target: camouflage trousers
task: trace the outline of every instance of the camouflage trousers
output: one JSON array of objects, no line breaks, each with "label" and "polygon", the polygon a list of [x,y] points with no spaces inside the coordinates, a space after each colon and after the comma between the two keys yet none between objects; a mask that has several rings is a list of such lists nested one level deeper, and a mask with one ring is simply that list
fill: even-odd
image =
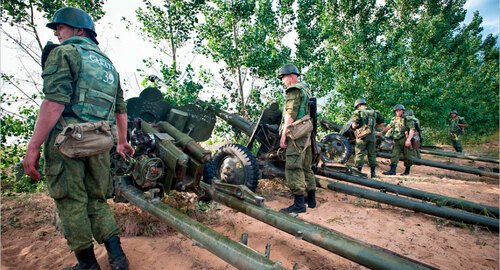
[{"label": "camouflage trousers", "polygon": [[[312,150],[310,144],[310,140],[307,136],[296,140],[294,145],[291,139],[287,137],[287,142],[285,172],[285,176],[291,192],[295,195],[302,195],[309,191],[316,189],[315,177],[311,167],[312,159]],[[305,147],[308,143],[309,145]]]},{"label": "camouflage trousers", "polygon": [[109,152],[89,157],[72,159],[61,154],[54,144],[55,138],[60,131],[54,128],[47,138],[44,149],[46,183],[50,195],[54,200],[64,235],[71,250],[78,251],[87,248],[93,243],[93,238],[99,243],[119,234],[118,228],[106,199],[112,196],[112,180],[110,172],[110,161]]},{"label": "camouflage trousers", "polygon": [[368,156],[368,163],[371,167],[375,167],[377,166],[376,155],[376,136],[374,135],[368,135],[368,136],[362,139],[356,139],[355,150],[355,166],[358,168],[363,167],[364,163],[364,157],[366,153]]},{"label": "camouflage trousers", "polygon": [[454,148],[456,152],[462,152],[463,150],[462,144],[461,141],[461,135],[455,133],[451,133],[450,136],[451,141]]},{"label": "camouflage trousers", "polygon": [[402,138],[395,140],[394,139],[394,144],[391,155],[391,165],[397,165],[399,161],[401,153],[402,155],[403,153],[404,161],[404,167],[408,167],[413,165],[413,160],[412,162],[411,158],[415,157],[416,154],[414,149],[410,147],[405,147],[406,137],[402,137]]}]

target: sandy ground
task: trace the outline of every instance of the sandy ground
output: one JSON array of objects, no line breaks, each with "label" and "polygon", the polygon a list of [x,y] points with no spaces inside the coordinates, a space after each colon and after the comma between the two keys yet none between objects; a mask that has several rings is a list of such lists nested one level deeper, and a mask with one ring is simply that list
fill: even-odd
[{"label": "sandy ground", "polygon": [[[309,210],[297,218],[316,223],[367,243],[381,247],[440,269],[499,269],[499,241],[498,232],[451,222],[436,217],[327,190],[319,189],[317,194],[319,206]],[[1,211],[1,269],[57,269],[73,266],[77,261],[66,245],[64,237],[52,225],[54,203],[46,194],[39,194],[2,197]],[[271,244],[270,260],[281,262],[287,268],[291,270],[296,263],[298,269],[364,269],[364,267],[304,241],[252,218],[221,205],[213,204],[207,206],[212,209],[202,214],[184,194],[176,194],[168,199],[169,203],[215,230],[237,241],[244,232],[249,234],[248,246],[263,253],[267,242]],[[129,204],[115,203],[109,200],[122,231],[122,244],[131,264],[130,269],[235,269],[227,263],[206,250],[193,245],[191,240],[164,225],[154,218]],[[381,180],[431,192],[494,206],[499,206],[499,183],[496,179],[422,166],[414,166],[410,177],[384,176]],[[282,180],[261,180],[257,191],[266,198],[266,205],[276,210],[288,206],[292,200]],[[492,164],[424,155],[424,158],[476,167],[499,167]],[[102,269],[109,269],[105,247],[96,243],[96,254]],[[480,148],[465,148],[470,153],[485,154],[495,148],[498,153],[498,142],[484,145]],[[389,168],[389,160],[379,159],[378,175]],[[403,167],[401,162],[397,172],[402,173]]]}]

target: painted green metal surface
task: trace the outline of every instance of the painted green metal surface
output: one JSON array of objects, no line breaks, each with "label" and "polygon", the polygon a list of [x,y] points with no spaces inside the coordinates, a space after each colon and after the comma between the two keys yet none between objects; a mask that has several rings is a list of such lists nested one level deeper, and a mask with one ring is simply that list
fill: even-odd
[{"label": "painted green metal surface", "polygon": [[193,158],[202,163],[206,163],[206,162],[210,161],[211,156],[211,152],[203,148],[192,138],[178,130],[174,126],[167,122],[162,122],[158,123],[160,130],[167,133],[174,138],[176,143]]},{"label": "painted green metal surface", "polygon": [[330,189],[339,192],[371,200],[396,206],[436,216],[448,219],[486,227],[499,231],[499,220],[495,218],[483,216],[446,207],[438,206],[424,202],[420,202],[410,199],[362,188],[317,178],[317,184],[321,187]]},{"label": "painted green metal surface", "polygon": [[499,158],[483,156],[480,156],[462,153],[453,152],[445,151],[441,151],[425,149],[420,149],[420,152],[426,154],[430,154],[457,158],[473,160],[495,163],[498,165],[499,161]]},{"label": "painted green metal surface", "polygon": [[[424,159],[412,158],[413,163],[417,165],[422,165],[434,167],[451,170],[483,176],[491,177],[497,179],[499,179],[499,173],[491,172],[486,171],[474,168],[467,167],[451,164],[449,164],[441,162],[432,161]],[[389,153],[377,152],[377,156],[385,158],[389,158],[392,156]],[[402,158],[399,159],[402,160]]]},{"label": "painted green metal surface", "polygon": [[286,269],[278,262],[274,262],[267,258],[262,254],[211,229],[159,201],[150,201],[144,198],[144,193],[127,183],[126,177],[120,177],[118,187],[120,194],[130,202],[141,209],[158,218],[179,232],[191,239],[198,245],[239,269],[261,270],[270,269]]},{"label": "painted green metal surface", "polygon": [[442,206],[447,206],[460,209],[482,215],[499,217],[499,208],[491,206],[476,203],[469,201],[437,194],[419,190],[375,180],[337,172],[329,170],[326,168],[319,168],[316,172],[316,174],[331,178],[369,187],[381,190],[385,192],[390,192],[423,200],[432,202]]},{"label": "painted green metal surface", "polygon": [[400,270],[407,269],[433,269],[433,268],[405,257],[396,254],[384,249],[358,241],[340,233],[293,217],[289,215],[283,214],[266,207],[260,207],[220,192],[214,192],[210,185],[204,183],[200,183],[201,187],[210,194],[213,199],[241,212],[288,233],[300,239],[304,240],[364,266],[374,269],[396,269]]}]

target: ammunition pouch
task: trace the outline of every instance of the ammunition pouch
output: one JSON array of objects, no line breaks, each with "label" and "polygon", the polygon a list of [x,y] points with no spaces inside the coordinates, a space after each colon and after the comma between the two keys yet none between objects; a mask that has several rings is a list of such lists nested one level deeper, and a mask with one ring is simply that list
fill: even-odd
[{"label": "ammunition pouch", "polygon": [[371,130],[370,126],[366,125],[365,125],[361,127],[356,129],[354,132],[356,139],[362,139],[371,134]]},{"label": "ammunition pouch", "polygon": [[294,141],[300,138],[307,136],[309,136],[313,130],[313,125],[310,120],[310,117],[311,116],[307,115],[289,125],[288,128],[287,136]]},{"label": "ammunition pouch", "polygon": [[418,133],[419,132],[416,132],[411,140],[411,145],[414,150],[415,148],[415,150],[420,148],[421,144],[421,139]]},{"label": "ammunition pouch", "polygon": [[70,124],[64,127],[60,134],[56,138],[54,146],[64,155],[71,158],[75,158],[91,156],[110,151],[114,144],[114,140],[112,135],[111,128],[108,121],[101,121],[97,122],[90,122],[75,124]]}]

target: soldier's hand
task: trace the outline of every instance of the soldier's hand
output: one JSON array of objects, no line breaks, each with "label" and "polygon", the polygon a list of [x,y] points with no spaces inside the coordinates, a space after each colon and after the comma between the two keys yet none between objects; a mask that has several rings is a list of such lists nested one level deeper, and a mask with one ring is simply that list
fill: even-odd
[{"label": "soldier's hand", "polygon": [[383,134],[380,132],[379,132],[375,134],[377,135],[375,136],[379,137]]},{"label": "soldier's hand", "polygon": [[411,145],[411,141],[410,140],[406,140],[405,145],[406,147],[410,147]]},{"label": "soldier's hand", "polygon": [[118,143],[117,146],[117,150],[116,148],[117,153],[121,155],[125,160],[128,160],[128,157],[124,154],[126,153],[130,155],[128,156],[133,156],[135,152],[134,148],[129,144],[127,143]]},{"label": "soldier's hand", "polygon": [[288,148],[287,147],[286,142],[286,136],[282,136],[280,140],[280,147],[284,149]]},{"label": "soldier's hand", "polygon": [[38,180],[42,177],[38,171],[39,167],[40,151],[40,149],[33,149],[28,147],[26,154],[24,158],[23,163],[24,170],[26,174],[27,175],[33,179]]}]

